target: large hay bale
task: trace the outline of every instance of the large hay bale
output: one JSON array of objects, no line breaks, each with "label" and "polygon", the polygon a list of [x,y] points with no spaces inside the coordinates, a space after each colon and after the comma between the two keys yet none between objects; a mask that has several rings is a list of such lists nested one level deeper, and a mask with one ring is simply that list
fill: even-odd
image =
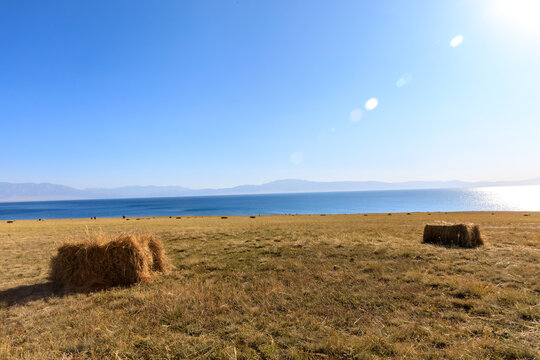
[{"label": "large hay bale", "polygon": [[472,248],[480,246],[484,244],[478,225],[458,224],[427,224],[424,229],[423,242],[425,243],[429,243],[452,247]]},{"label": "large hay bale", "polygon": [[51,259],[50,268],[50,280],[58,285],[74,289],[86,290],[133,284],[142,281],[147,281],[158,272],[166,272],[167,262],[162,243],[151,235],[123,234],[113,237],[102,233],[92,237],[89,241],[78,243],[65,243],[59,247],[57,255]]}]

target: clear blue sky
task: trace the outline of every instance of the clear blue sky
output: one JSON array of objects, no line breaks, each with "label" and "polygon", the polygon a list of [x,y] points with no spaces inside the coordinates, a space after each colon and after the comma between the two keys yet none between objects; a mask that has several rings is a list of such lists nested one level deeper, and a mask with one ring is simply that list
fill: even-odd
[{"label": "clear blue sky", "polygon": [[[81,187],[109,187],[125,185],[181,185],[195,188],[227,186],[291,178],[327,181],[340,180],[491,180],[522,179],[540,176],[540,2],[534,0],[360,1],[223,1],[34,1],[0,0],[0,182],[49,182]],[[370,98],[377,98],[379,105],[369,112],[364,106]]]}]

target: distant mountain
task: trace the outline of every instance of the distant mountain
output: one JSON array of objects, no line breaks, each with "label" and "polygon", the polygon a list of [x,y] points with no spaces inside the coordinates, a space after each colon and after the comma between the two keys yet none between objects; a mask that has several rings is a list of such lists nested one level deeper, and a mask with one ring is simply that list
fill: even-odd
[{"label": "distant mountain", "polygon": [[352,181],[330,182],[318,182],[294,179],[279,180],[259,185],[243,185],[229,188],[217,189],[191,189],[179,186],[130,186],[108,189],[98,188],[78,189],[61,185],[42,183],[24,183],[20,184],[0,182],[0,202],[84,199],[129,198],[171,197],[182,196],[225,195],[286,193],[315,192],[359,191],[378,190],[393,190],[478,187],[491,186],[528,185],[540,185],[540,178],[518,181],[489,182],[437,181],[385,182],[371,181],[356,182]]},{"label": "distant mountain", "polygon": [[82,199],[88,198],[88,194],[86,191],[60,185],[45,183],[19,183],[21,184],[14,183],[0,182],[0,202],[19,201],[30,201],[53,200]]},{"label": "distant mountain", "polygon": [[494,182],[466,182],[454,180],[455,181],[422,181],[400,182],[393,183],[389,182],[368,181],[358,182],[353,181],[331,182],[317,182],[304,180],[292,179],[278,180],[260,185],[243,185],[231,188],[217,189],[207,189],[191,190],[187,192],[190,195],[221,195],[254,194],[289,193],[310,192],[325,192],[348,191],[396,190],[419,189],[454,188],[474,187],[497,186],[520,185],[533,185],[540,184],[540,178],[520,181]]},{"label": "distant mountain", "polygon": [[91,188],[83,190],[92,194],[96,197],[111,198],[126,198],[149,197],[168,197],[177,196],[191,190],[187,188],[179,186],[128,186],[109,189]]}]

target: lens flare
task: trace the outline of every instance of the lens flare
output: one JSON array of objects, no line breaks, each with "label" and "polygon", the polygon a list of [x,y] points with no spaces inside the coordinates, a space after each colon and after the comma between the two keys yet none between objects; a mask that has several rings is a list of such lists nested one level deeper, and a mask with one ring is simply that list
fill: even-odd
[{"label": "lens flare", "polygon": [[369,111],[374,110],[378,105],[378,99],[376,98],[370,98],[365,104],[365,109]]},{"label": "lens flare", "polygon": [[361,120],[363,116],[363,111],[360,109],[355,109],[353,110],[352,110],[349,116],[351,122],[357,122]]},{"label": "lens flare", "polygon": [[404,73],[396,82],[396,87],[403,87],[408,84],[412,81],[412,74],[408,73]]},{"label": "lens flare", "polygon": [[463,39],[464,39],[462,35],[458,35],[453,38],[452,39],[450,42],[450,46],[452,47],[456,47],[460,45],[463,41]]},{"label": "lens flare", "polygon": [[295,165],[299,165],[303,160],[303,154],[300,152],[295,152],[291,154],[290,159],[291,163]]}]

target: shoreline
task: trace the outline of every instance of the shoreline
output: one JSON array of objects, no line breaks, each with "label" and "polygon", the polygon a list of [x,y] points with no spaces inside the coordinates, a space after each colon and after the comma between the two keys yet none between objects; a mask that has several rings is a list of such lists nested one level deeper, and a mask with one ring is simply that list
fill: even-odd
[{"label": "shoreline", "polygon": [[518,210],[514,211],[448,211],[444,212],[440,211],[426,212],[383,212],[361,213],[346,213],[332,214],[328,213],[298,214],[273,214],[233,215],[224,214],[222,215],[182,215],[160,216],[142,216],[96,217],[96,219],[86,218],[53,218],[31,219],[0,218],[0,224],[5,223],[12,224],[16,222],[76,221],[83,221],[87,220],[93,222],[101,220],[133,220],[137,221],[146,220],[169,220],[192,219],[221,219],[224,217],[228,219],[235,219],[247,218],[251,219],[256,218],[285,217],[303,217],[324,216],[331,217],[354,216],[386,216],[390,215],[405,216],[425,215],[426,216],[449,215],[464,215],[468,214],[485,215],[517,215],[521,214],[525,216],[540,215],[540,211],[525,211]]}]

